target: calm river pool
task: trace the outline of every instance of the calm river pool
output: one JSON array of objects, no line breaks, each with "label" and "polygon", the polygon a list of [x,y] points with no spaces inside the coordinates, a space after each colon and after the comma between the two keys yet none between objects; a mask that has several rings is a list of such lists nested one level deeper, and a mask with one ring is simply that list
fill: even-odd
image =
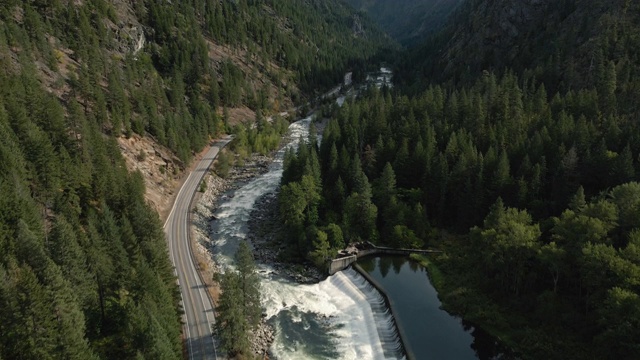
[{"label": "calm river pool", "polygon": [[458,317],[453,316],[440,308],[441,304],[437,292],[430,282],[425,268],[417,263],[405,257],[397,256],[384,256],[363,258],[357,262],[386,292],[392,302],[398,325],[404,330],[405,341],[409,350],[413,352],[416,359],[454,359],[458,360],[473,359],[509,359],[514,357],[503,352],[499,343],[485,332],[466,323]]}]

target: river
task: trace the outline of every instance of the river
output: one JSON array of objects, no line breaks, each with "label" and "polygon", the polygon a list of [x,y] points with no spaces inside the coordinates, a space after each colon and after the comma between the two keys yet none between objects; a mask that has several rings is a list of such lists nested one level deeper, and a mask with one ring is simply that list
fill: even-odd
[{"label": "river", "polygon": [[[382,299],[377,291],[362,286],[363,277],[354,271],[340,272],[319,283],[311,285],[300,284],[283,277],[267,264],[258,264],[261,281],[262,304],[266,311],[267,317],[278,333],[270,351],[279,359],[342,359],[346,360],[367,359],[394,359],[403,358],[399,338],[388,310],[382,306]],[[212,223],[215,262],[225,267],[233,267],[233,257],[239,243],[247,237],[247,223],[256,201],[261,196],[276,191],[282,174],[282,161],[286,147],[297,147],[298,138],[307,138],[311,117],[290,124],[288,138],[290,142],[277,154],[268,171],[227,194],[218,204],[215,216],[217,220]]]},{"label": "river", "polygon": [[[267,264],[257,264],[261,281],[262,304],[268,320],[276,329],[276,337],[270,350],[277,359],[340,359],[344,360],[369,359],[404,359],[404,353],[394,321],[381,295],[355,270],[347,269],[313,285],[299,284],[283,276]],[[285,149],[298,147],[298,139],[307,138],[311,117],[290,124],[286,146],[277,153],[267,172],[258,176],[226,194],[218,203],[212,228],[215,260],[224,268],[233,267],[233,257],[240,242],[247,238],[248,221],[257,199],[277,190],[282,174]],[[341,105],[345,97],[336,100]],[[423,282],[429,283],[423,275]],[[455,358],[448,356],[439,358]]]},{"label": "river", "polygon": [[358,260],[358,264],[383,288],[393,303],[397,320],[404,330],[404,338],[416,359],[455,359],[459,360],[476,359],[487,360],[513,358],[492,337],[480,329],[474,327],[457,317],[452,316],[440,308],[441,304],[436,291],[430,282],[425,268],[417,263],[401,256],[385,256],[383,257],[368,257]]}]

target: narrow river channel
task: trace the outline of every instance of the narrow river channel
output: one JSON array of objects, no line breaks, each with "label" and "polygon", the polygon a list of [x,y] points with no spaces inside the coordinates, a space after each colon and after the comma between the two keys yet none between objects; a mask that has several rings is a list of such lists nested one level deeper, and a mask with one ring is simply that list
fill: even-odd
[{"label": "narrow river channel", "polygon": [[[268,320],[274,325],[277,335],[271,350],[276,359],[343,359],[347,360],[366,359],[398,359],[404,357],[397,332],[390,314],[381,304],[381,298],[377,290],[361,286],[364,278],[354,271],[340,272],[319,283],[311,285],[299,284],[282,276],[267,264],[258,264],[261,281],[262,300]],[[227,194],[217,205],[216,218],[212,225],[215,261],[225,267],[233,266],[233,257],[239,243],[247,237],[247,223],[256,200],[262,196],[276,191],[282,174],[282,161],[285,149],[297,146],[298,139],[307,137],[311,118],[305,118],[290,125],[288,138],[292,140],[277,155],[268,172],[253,179]]]}]

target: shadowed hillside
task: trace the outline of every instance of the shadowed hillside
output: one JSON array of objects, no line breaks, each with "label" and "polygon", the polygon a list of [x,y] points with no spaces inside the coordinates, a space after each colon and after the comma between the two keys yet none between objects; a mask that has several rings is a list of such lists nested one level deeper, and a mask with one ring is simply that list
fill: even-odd
[{"label": "shadowed hillside", "polygon": [[421,42],[424,38],[433,34],[445,23],[449,15],[463,0],[347,0],[347,2],[356,9],[365,13],[375,21],[392,37],[405,46],[411,46]]},{"label": "shadowed hillside", "polygon": [[[179,359],[183,354],[180,299],[160,220],[153,206],[166,207],[177,180],[195,155],[216,136],[238,129],[251,129],[252,122],[288,109],[341,80],[345,71],[365,62],[391,43],[381,32],[338,1],[241,1],[87,0],[21,1],[7,0],[0,7],[0,241],[0,359]],[[267,152],[277,147],[280,136],[274,126],[261,124],[260,129],[248,131],[247,151]]]}]

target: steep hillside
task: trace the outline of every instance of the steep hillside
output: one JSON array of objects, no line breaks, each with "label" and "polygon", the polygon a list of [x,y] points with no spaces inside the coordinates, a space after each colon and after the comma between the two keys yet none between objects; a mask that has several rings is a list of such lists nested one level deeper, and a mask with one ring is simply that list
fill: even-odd
[{"label": "steep hillside", "polygon": [[405,46],[415,45],[434,32],[440,29],[444,24],[449,15],[463,0],[345,0],[354,8],[367,14],[375,21],[392,37]]},{"label": "steep hillside", "polygon": [[630,90],[637,96],[637,89],[625,89],[638,75],[638,62],[640,54],[640,39],[637,26],[640,15],[640,3],[631,1],[573,0],[554,1],[544,0],[527,0],[523,1],[505,0],[493,1],[471,0],[464,3],[451,18],[444,30],[408,56],[400,68],[402,72],[399,77],[414,85],[418,82],[426,83],[443,81],[466,82],[472,81],[485,71],[502,71],[510,69],[529,78],[544,81],[548,90],[563,92],[583,88],[601,88],[610,66],[615,68],[619,90]]},{"label": "steep hillside", "polygon": [[[150,206],[165,207],[175,182],[194,156],[214,137],[231,130],[234,124],[276,113],[340,80],[344,72],[373,56],[391,43],[381,33],[338,1],[188,1],[141,0],[29,1],[7,0],[0,7],[0,170],[0,358],[7,359],[144,359],[176,359],[182,355],[179,299],[158,213]],[[252,150],[267,151],[277,146],[277,131],[266,125],[245,133]]]},{"label": "steep hillside", "polygon": [[[494,334],[525,359],[635,359],[638,355],[640,332],[640,260],[640,131],[638,99],[640,95],[640,4],[636,1],[570,0],[468,0],[457,9],[443,30],[398,62],[394,90],[372,91],[338,109],[324,131],[322,145],[312,145],[287,159],[280,200],[282,214],[297,209],[303,213],[286,225],[292,248],[312,258],[322,258],[335,243],[328,234],[339,232],[345,242],[372,240],[389,246],[408,247],[432,246],[445,251],[426,260],[431,268],[444,307]],[[477,354],[481,358],[494,358],[491,354]]]}]

